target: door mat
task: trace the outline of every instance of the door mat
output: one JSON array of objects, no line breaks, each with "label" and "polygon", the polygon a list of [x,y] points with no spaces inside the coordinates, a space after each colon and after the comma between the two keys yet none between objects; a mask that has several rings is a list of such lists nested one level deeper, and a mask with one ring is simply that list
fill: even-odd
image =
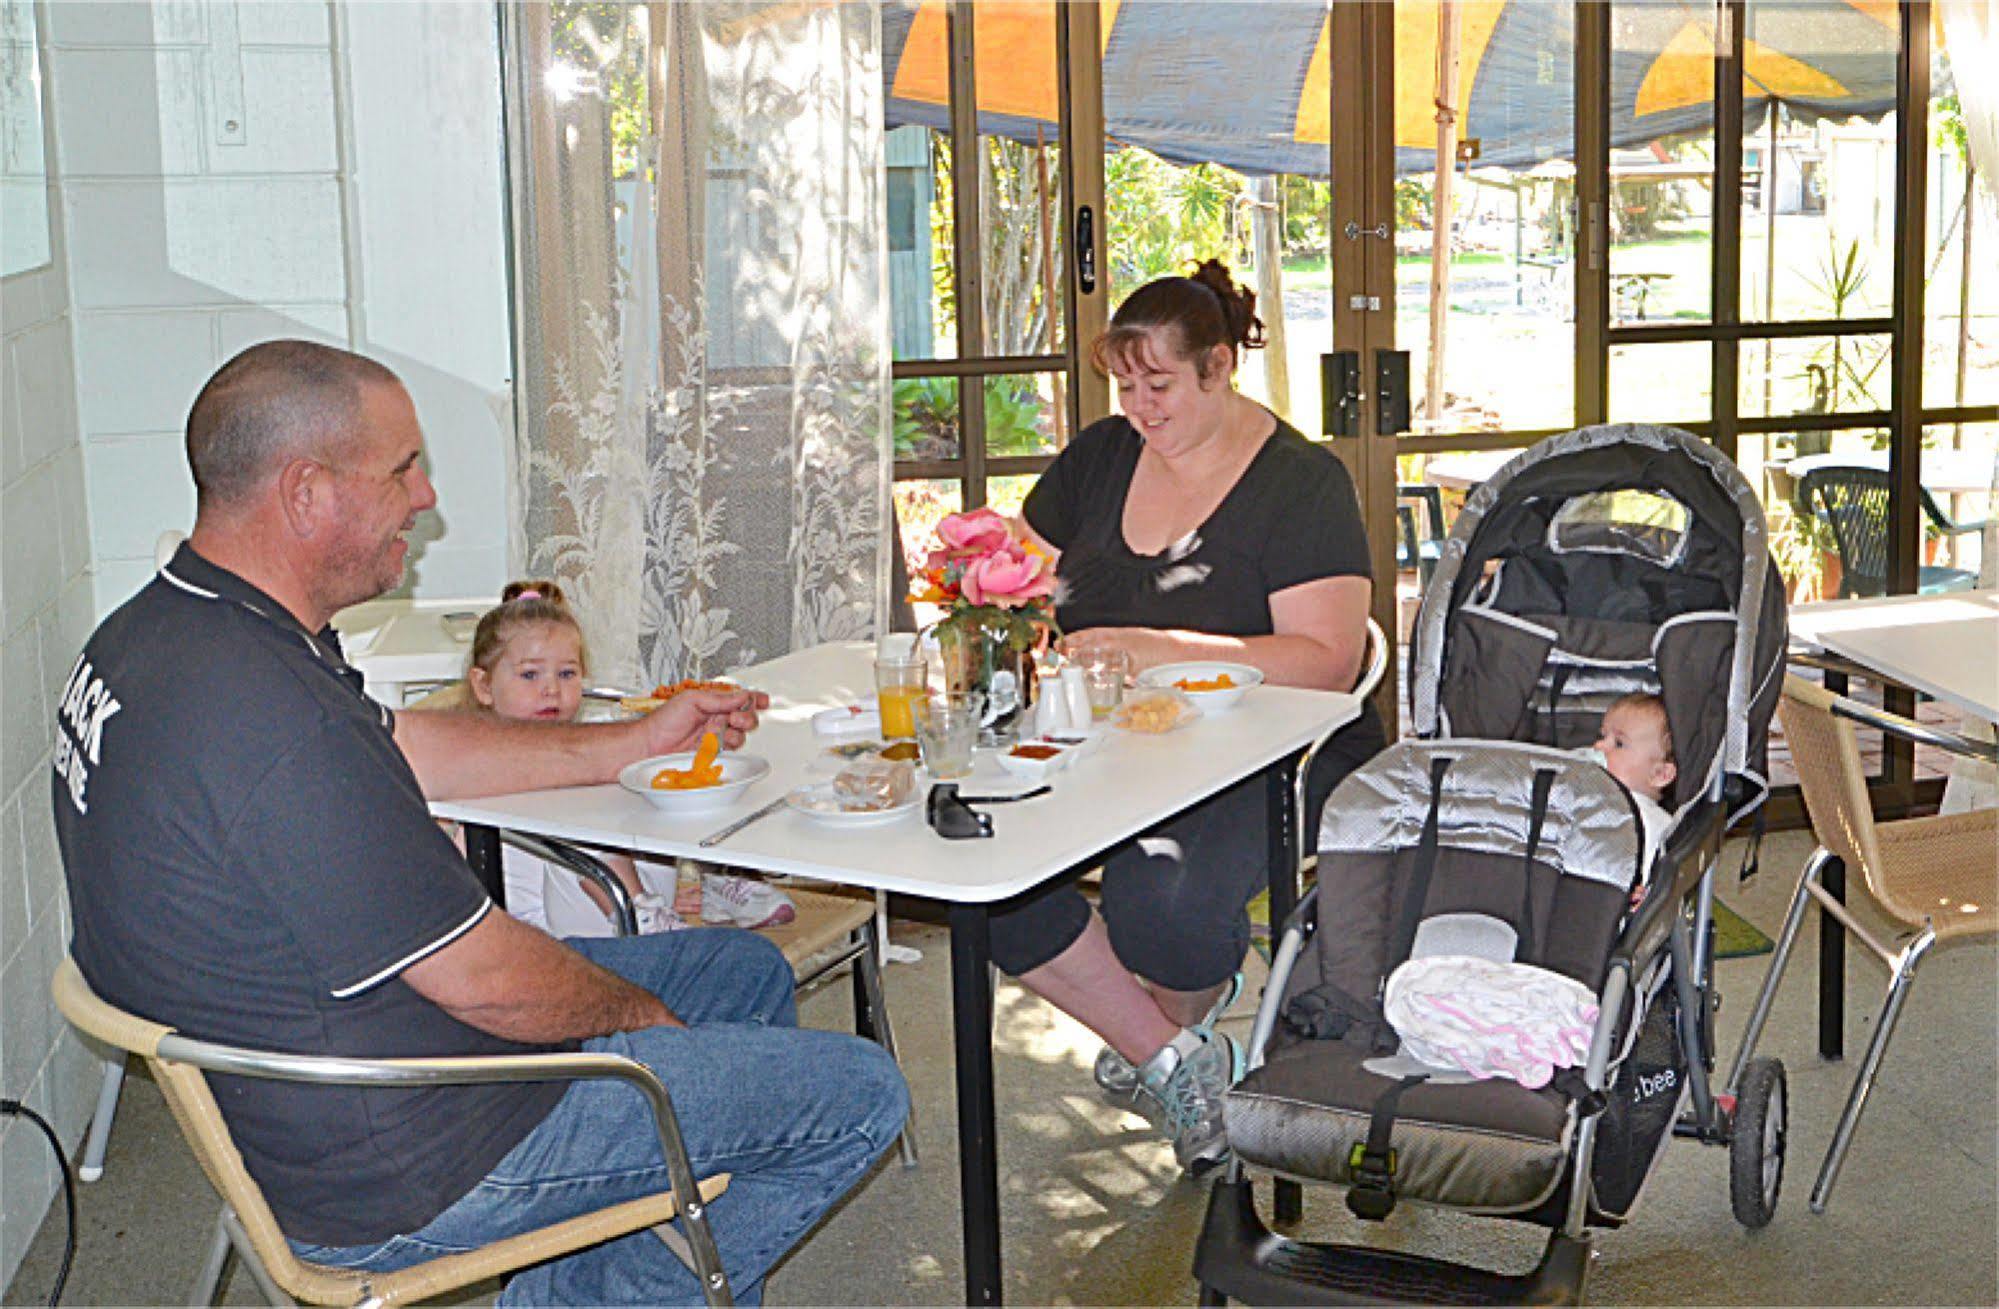
[{"label": "door mat", "polygon": [[[1775,948],[1773,940],[1733,910],[1717,897],[1714,902],[1713,918],[1715,927],[1716,959],[1751,957],[1769,953]],[[1250,919],[1252,945],[1267,965],[1271,959],[1271,930],[1269,922],[1269,893],[1267,888],[1250,901],[1247,907]]]},{"label": "door mat", "polygon": [[1715,928],[1715,958],[1722,959],[1750,957],[1773,952],[1774,941],[1716,897],[1713,907],[1713,920]]}]

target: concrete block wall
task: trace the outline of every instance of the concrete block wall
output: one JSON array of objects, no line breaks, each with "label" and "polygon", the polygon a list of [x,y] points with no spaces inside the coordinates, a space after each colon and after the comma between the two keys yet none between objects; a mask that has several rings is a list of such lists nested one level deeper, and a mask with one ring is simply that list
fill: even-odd
[{"label": "concrete block wall", "polygon": [[[47,984],[69,938],[68,908],[55,847],[49,784],[55,703],[76,651],[94,623],[85,463],[77,416],[71,304],[62,258],[60,226],[51,223],[51,264],[0,280],[0,1097],[19,1100],[51,1122],[72,1150],[88,1124],[99,1065],[54,1013]],[[59,1175],[45,1137],[23,1118],[0,1118],[0,1286],[5,1286],[55,1193]]]},{"label": "concrete block wall", "polygon": [[179,443],[186,410],[201,384],[228,356],[263,338],[301,335],[364,351],[396,368],[409,382],[429,438],[432,475],[444,498],[436,520],[422,525],[408,589],[423,595],[497,595],[506,561],[506,463],[512,444],[498,57],[490,4],[395,5],[167,0],[145,3],[56,4],[48,9],[54,128],[69,232],[81,425],[92,519],[96,609],[110,611],[149,577],[157,534],[190,526],[195,506]]},{"label": "concrete block wall", "polygon": [[[47,792],[54,695],[89,630],[148,578],[157,534],[192,524],[194,503],[179,437],[189,403],[212,369],[244,346],[277,336],[313,336],[378,357],[405,377],[423,421],[440,510],[420,527],[407,589],[418,595],[495,597],[506,576],[512,389],[497,12],[487,0],[355,5],[322,0],[158,0],[154,3],[41,3],[52,266],[0,280],[0,768],[0,1095],[22,1099],[55,1122],[73,1155],[92,1109],[99,1069],[48,1002],[48,979],[70,935]],[[58,1180],[44,1140],[30,1124],[0,1119],[0,1288],[48,1210]]]}]

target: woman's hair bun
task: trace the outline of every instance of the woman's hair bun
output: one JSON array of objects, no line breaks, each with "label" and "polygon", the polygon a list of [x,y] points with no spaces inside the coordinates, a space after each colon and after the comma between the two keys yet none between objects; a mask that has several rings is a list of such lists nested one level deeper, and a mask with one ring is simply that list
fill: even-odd
[{"label": "woman's hair bun", "polygon": [[1266,342],[1264,325],[1255,313],[1257,297],[1254,291],[1236,283],[1227,266],[1217,259],[1210,258],[1201,262],[1191,275],[1191,279],[1212,291],[1221,302],[1231,343],[1239,349],[1262,348]]},{"label": "woman's hair bun", "polygon": [[551,579],[523,579],[510,582],[503,590],[500,601],[503,605],[524,599],[540,599],[558,608],[566,605],[566,597],[560,585]]}]

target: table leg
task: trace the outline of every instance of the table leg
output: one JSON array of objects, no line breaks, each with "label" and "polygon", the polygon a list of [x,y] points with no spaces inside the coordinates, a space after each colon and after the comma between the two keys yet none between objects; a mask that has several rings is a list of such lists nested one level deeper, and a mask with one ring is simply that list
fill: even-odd
[{"label": "table leg", "polygon": [[953,904],[950,908],[953,1007],[962,1206],[965,1300],[968,1305],[998,1305],[1001,1301],[1001,1269],[995,1128],[992,985],[988,910],[983,904]]},{"label": "table leg", "polygon": [[[1819,1051],[1822,1058],[1835,1061],[1843,1058],[1844,977],[1845,973],[1845,928],[1831,913],[1820,913],[1819,996]],[[1845,871],[1842,859],[1833,856],[1826,861],[1821,872],[1821,887],[1835,900],[1845,903]]]},{"label": "table leg", "polygon": [[[849,966],[854,1009],[856,1035],[865,1040],[874,1041],[879,1039],[867,989],[865,976],[858,959]],[[868,932],[874,931],[871,923],[861,930]]]},{"label": "table leg", "polygon": [[[1273,957],[1284,926],[1296,906],[1299,895],[1298,876],[1294,830],[1303,817],[1296,810],[1295,783],[1298,761],[1295,757],[1287,763],[1274,766],[1265,772],[1267,808],[1266,829],[1268,834],[1269,918]],[[1273,1183],[1274,1218],[1279,1224],[1298,1223],[1302,1217],[1302,1187],[1298,1182],[1280,1178]]]},{"label": "table leg", "polygon": [[463,835],[466,859],[474,875],[485,889],[496,905],[505,908],[504,879],[502,871],[500,845],[498,830],[490,826],[465,824],[461,829]]}]

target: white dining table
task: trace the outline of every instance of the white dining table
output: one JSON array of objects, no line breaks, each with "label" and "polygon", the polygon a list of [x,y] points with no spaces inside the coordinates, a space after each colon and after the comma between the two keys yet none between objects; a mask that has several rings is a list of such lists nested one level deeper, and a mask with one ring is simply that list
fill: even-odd
[{"label": "white dining table", "polygon": [[1834,652],[1893,681],[1915,689],[1986,722],[1999,722],[1999,590],[1982,590],[1830,601],[1793,606],[1789,611],[1792,640]]},{"label": "white dining table", "polygon": [[[825,779],[827,740],[815,734],[810,719],[825,709],[873,702],[872,647],[860,642],[817,646],[738,671],[734,677],[772,696],[761,726],[743,749],[769,761],[771,774],[726,808],[694,815],[670,814],[617,785],[560,789],[432,805],[434,814],[466,825],[468,858],[498,897],[496,830],[503,829],[658,856],[703,858],[772,873],[902,894],[946,904],[950,927],[966,1299],[969,1304],[999,1304],[1002,1288],[993,1074],[989,914],[1007,902],[1096,866],[1107,852],[1235,783],[1263,774],[1268,804],[1273,924],[1296,903],[1293,778],[1305,750],[1358,715],[1362,702],[1352,695],[1261,685],[1226,712],[1206,715],[1169,734],[1150,736],[1111,730],[1100,748],[1054,776],[1047,796],[985,807],[995,830],[990,839],[945,840],[928,828],[922,808],[878,827],[838,826],[785,807],[708,849],[699,841],[798,786]],[[998,774],[986,760],[965,792],[1020,792],[1025,784]]]}]

